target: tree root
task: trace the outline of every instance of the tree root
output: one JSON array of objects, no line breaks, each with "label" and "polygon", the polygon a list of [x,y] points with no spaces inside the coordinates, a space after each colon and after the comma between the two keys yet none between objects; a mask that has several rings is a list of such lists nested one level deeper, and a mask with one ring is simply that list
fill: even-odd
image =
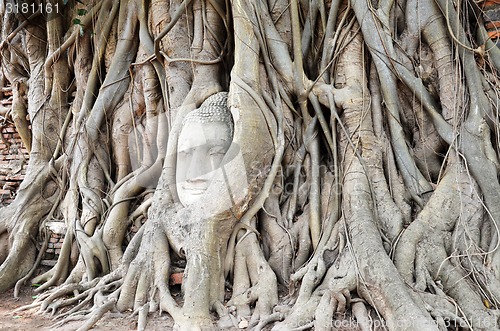
[{"label": "tree root", "polygon": [[86,331],[90,330],[99,319],[106,313],[110,311],[114,308],[116,303],[116,299],[112,298],[93,312],[90,317],[82,326],[77,329],[77,331]]},{"label": "tree root", "polygon": [[44,233],[44,237],[41,248],[40,249],[38,253],[37,257],[33,266],[29,272],[15,284],[14,291],[14,298],[18,298],[20,287],[29,279],[30,279],[38,267],[46,251],[50,237],[49,233],[45,228],[43,229]]},{"label": "tree root", "polygon": [[334,312],[344,312],[350,299],[350,292],[356,288],[356,275],[353,260],[350,252],[341,244],[339,248],[338,239],[338,230],[344,222],[338,222],[335,226],[334,234],[320,252],[316,252],[316,254],[310,262],[296,274],[292,276],[292,280],[296,282],[302,280],[298,295],[293,307],[290,311],[286,313],[286,317],[284,321],[275,325],[272,330],[276,331],[294,329],[307,326],[311,323],[318,329],[322,330],[332,323]]},{"label": "tree root", "polygon": [[147,320],[147,314],[148,316],[150,306],[149,303],[147,303],[140,308],[139,307],[138,314],[137,331],[144,331],[146,330]]},{"label": "tree root", "polygon": [[267,316],[271,315],[273,307],[278,303],[277,282],[276,276],[267,262],[260,247],[255,233],[250,233],[239,240],[236,247],[235,264],[233,288],[233,295],[226,305],[236,307],[238,321],[248,318],[250,313],[250,305],[256,305],[249,322],[249,327],[253,327],[257,325],[259,321]]}]

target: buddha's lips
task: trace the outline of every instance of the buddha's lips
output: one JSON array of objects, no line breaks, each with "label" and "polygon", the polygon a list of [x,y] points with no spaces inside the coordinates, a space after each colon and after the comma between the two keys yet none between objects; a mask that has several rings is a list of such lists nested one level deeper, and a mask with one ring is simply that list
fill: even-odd
[{"label": "buddha's lips", "polygon": [[190,194],[196,195],[200,195],[204,193],[207,189],[208,188],[206,184],[206,182],[202,182],[198,183],[186,183],[182,184],[182,188],[187,191],[189,191]]}]

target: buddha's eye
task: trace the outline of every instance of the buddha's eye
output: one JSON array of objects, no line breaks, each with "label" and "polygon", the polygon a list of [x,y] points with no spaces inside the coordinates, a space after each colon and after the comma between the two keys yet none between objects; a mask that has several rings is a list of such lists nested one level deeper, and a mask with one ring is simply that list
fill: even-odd
[{"label": "buddha's eye", "polygon": [[182,157],[186,157],[192,155],[193,151],[192,149],[187,149],[185,150],[181,150],[177,152],[178,156]]},{"label": "buddha's eye", "polygon": [[224,155],[226,153],[226,149],[222,146],[215,146],[209,149],[209,155],[213,156]]}]

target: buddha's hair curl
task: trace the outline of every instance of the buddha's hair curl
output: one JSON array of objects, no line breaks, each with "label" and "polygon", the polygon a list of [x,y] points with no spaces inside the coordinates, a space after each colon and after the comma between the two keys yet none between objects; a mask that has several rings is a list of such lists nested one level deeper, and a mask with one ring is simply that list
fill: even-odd
[{"label": "buddha's hair curl", "polygon": [[183,121],[183,126],[188,123],[200,123],[217,122],[221,122],[225,124],[230,128],[230,132],[231,136],[233,135],[234,125],[233,118],[231,113],[227,104],[228,92],[219,92],[209,97],[204,101],[200,107],[194,110],[187,114]]}]

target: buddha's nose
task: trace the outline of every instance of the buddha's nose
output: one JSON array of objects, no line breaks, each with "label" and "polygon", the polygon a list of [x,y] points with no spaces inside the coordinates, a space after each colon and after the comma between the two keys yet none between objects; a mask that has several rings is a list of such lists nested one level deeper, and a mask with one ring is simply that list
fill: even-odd
[{"label": "buddha's nose", "polygon": [[211,171],[210,163],[205,153],[200,153],[198,152],[193,154],[193,156],[186,174],[186,179],[188,180],[192,179],[193,180],[197,178],[203,177]]}]

